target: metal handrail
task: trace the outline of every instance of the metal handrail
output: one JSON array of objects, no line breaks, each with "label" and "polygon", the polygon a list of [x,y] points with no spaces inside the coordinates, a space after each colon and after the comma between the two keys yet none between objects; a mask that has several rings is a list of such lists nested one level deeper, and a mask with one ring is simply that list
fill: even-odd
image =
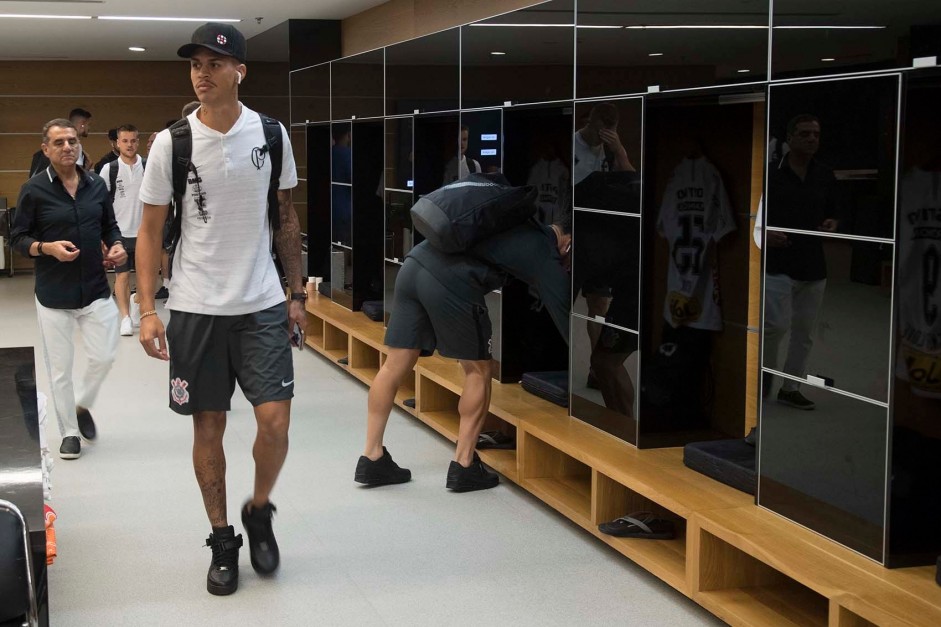
[{"label": "metal handrail", "polygon": [[29,601],[29,608],[27,617],[29,627],[38,627],[39,622],[38,615],[38,604],[36,592],[33,579],[33,568],[32,553],[29,538],[29,531],[27,523],[21,511],[16,505],[9,501],[0,499],[0,510],[4,510],[12,514],[19,519],[21,525],[26,563],[27,578]]}]

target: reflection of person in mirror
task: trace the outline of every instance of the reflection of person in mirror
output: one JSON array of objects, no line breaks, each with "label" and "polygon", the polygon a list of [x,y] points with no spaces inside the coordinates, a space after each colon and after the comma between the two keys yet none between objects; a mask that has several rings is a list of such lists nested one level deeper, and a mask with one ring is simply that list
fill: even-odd
[{"label": "reflection of person in mirror", "polygon": [[473,173],[477,173],[481,172],[481,167],[479,162],[472,158],[466,157],[470,131],[469,126],[463,125],[460,131],[459,154],[450,160],[445,169],[445,173],[443,179],[443,185],[447,185],[456,181],[461,180]]},{"label": "reflection of person in mirror", "polygon": [[[779,369],[778,355],[782,339],[791,332],[782,371],[799,379],[804,379],[813,343],[813,334],[825,291],[827,271],[821,234],[835,232],[839,225],[840,208],[833,171],[815,158],[820,143],[821,127],[819,119],[807,113],[791,118],[787,126],[787,141],[790,148],[777,165],[769,169],[767,210],[764,345],[764,364]],[[800,384],[793,379],[785,379],[777,396],[777,402],[803,410],[812,410],[816,405],[800,393]],[[805,234],[777,231],[775,227],[809,232]],[[770,380],[766,380],[762,391],[766,395],[770,392]]]},{"label": "reflection of person in mirror", "polygon": [[577,184],[594,171],[635,171],[622,144],[618,133],[619,111],[613,103],[603,102],[595,105],[590,112],[587,123],[575,132],[573,140],[574,162],[573,184]]},{"label": "reflection of person in mirror", "polygon": [[527,184],[536,188],[538,194],[536,203],[537,209],[537,219],[544,224],[550,224],[561,221],[571,210],[571,201],[570,174],[569,169],[558,156],[557,151],[550,141],[544,139],[540,139],[536,148],[537,159],[530,169]]}]

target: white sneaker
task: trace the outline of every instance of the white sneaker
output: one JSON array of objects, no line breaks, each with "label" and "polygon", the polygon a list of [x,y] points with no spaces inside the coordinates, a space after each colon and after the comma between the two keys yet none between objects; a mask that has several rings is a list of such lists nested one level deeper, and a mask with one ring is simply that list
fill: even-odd
[{"label": "white sneaker", "polygon": [[134,301],[132,296],[130,303],[130,319],[134,327],[140,327],[140,307],[139,303]]},{"label": "white sneaker", "polygon": [[133,334],[132,321],[130,316],[125,316],[122,320],[120,326],[120,336],[130,336]]}]

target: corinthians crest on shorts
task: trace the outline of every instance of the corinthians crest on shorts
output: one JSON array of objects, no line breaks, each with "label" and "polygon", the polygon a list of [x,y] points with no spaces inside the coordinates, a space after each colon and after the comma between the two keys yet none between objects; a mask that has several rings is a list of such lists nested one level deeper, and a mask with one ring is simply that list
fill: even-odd
[{"label": "corinthians crest on shorts", "polygon": [[181,406],[189,402],[188,382],[178,377],[170,381],[171,387],[171,396],[172,400]]}]

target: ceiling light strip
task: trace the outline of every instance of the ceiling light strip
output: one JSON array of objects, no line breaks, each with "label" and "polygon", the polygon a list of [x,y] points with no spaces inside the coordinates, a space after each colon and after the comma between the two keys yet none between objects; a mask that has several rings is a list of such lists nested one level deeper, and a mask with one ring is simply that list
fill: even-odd
[{"label": "ceiling light strip", "polygon": [[88,20],[92,19],[92,16],[64,15],[53,15],[31,14],[0,14],[0,18],[15,18],[38,19],[55,19],[78,20]]},{"label": "ceiling light strip", "polygon": [[164,21],[187,22],[200,22],[202,23],[209,22],[240,23],[242,19],[222,18],[201,18],[179,17],[164,17],[142,16],[112,16],[97,16],[99,20],[136,21]]}]

